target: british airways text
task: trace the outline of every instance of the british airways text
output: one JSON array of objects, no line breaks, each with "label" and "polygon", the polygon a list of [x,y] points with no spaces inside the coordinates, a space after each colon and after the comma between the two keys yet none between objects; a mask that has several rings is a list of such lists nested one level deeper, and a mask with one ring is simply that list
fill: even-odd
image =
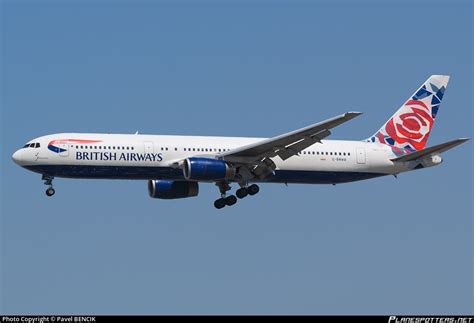
[{"label": "british airways text", "polygon": [[144,154],[136,153],[127,153],[105,152],[76,152],[76,160],[89,160],[112,161],[140,161],[161,162],[163,159],[162,153],[142,153]]}]

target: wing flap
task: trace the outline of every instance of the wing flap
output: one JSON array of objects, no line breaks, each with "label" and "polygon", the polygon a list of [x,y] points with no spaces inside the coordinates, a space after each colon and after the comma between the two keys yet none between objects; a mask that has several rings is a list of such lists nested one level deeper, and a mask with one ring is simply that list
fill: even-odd
[{"label": "wing flap", "polygon": [[423,158],[429,156],[441,153],[448,150],[453,148],[469,140],[468,138],[460,138],[455,140],[454,140],[427,148],[417,151],[410,153],[391,159],[391,161],[396,162],[406,162],[415,160]]},{"label": "wing flap", "polygon": [[303,150],[311,146],[325,138],[332,133],[326,129],[314,135],[306,137],[299,141],[290,145],[289,145],[282,149],[277,150],[276,153],[283,161],[297,154]]}]

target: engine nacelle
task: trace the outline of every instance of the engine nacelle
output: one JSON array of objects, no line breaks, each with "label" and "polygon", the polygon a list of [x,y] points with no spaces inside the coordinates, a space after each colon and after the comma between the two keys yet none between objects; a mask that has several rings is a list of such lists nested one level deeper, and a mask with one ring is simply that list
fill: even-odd
[{"label": "engine nacelle", "polygon": [[150,197],[154,198],[163,199],[174,199],[192,197],[197,196],[199,191],[199,187],[197,182],[176,181],[168,180],[148,180],[148,189]]},{"label": "engine nacelle", "polygon": [[197,180],[208,181],[229,179],[233,179],[236,173],[236,169],[224,161],[215,159],[207,158],[192,157],[185,160],[183,166],[183,172],[185,180]]}]

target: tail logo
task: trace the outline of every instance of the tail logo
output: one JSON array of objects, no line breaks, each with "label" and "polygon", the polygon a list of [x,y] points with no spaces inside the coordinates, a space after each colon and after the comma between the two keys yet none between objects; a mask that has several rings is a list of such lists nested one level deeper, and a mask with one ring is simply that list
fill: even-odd
[{"label": "tail logo", "polygon": [[386,133],[399,144],[409,144],[417,150],[423,149],[425,146],[434,121],[431,115],[430,110],[422,101],[414,100],[408,100],[405,104],[402,111],[391,118],[387,123],[385,127]]},{"label": "tail logo", "polygon": [[405,153],[421,150],[425,148],[447,86],[450,77],[446,75],[431,75],[420,87],[413,95],[408,98],[405,102],[385,124],[372,136],[367,141],[380,143],[395,147]]},{"label": "tail logo", "polygon": [[61,139],[59,140],[54,140],[48,143],[48,149],[53,152],[57,153],[61,153],[66,151],[68,150],[64,148],[57,145],[81,144],[90,144],[94,143],[101,142],[100,140],[91,140],[71,139]]}]

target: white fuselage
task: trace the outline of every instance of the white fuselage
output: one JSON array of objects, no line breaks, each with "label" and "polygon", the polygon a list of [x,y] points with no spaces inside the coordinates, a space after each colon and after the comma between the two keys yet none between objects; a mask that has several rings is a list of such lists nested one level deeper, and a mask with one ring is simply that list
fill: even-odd
[{"label": "white fuselage", "polygon": [[[213,158],[221,152],[258,142],[266,138],[224,137],[144,135],[114,134],[94,134],[62,133],[40,137],[30,141],[35,146],[19,149],[12,158],[22,166],[35,172],[50,176],[75,178],[146,179],[161,179],[184,180],[182,169],[176,166],[179,161],[189,157],[206,157]],[[253,180],[257,181],[287,183],[316,183],[333,184],[358,180],[402,172],[413,169],[413,163],[394,163],[390,159],[396,157],[388,145],[358,141],[324,140],[320,143],[314,144],[297,155],[284,161],[277,157],[273,158],[276,165],[275,174],[264,180]]]}]

